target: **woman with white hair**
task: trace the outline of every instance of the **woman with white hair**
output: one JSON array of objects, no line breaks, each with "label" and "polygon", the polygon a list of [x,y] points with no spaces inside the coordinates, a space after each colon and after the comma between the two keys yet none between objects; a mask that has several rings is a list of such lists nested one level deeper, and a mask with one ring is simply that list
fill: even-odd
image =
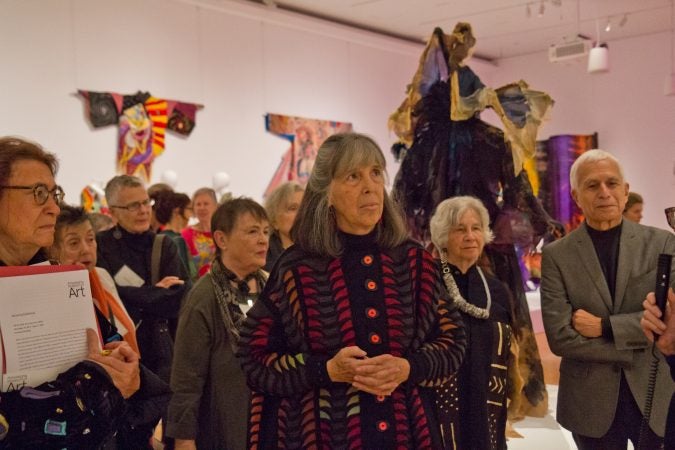
[{"label": "woman with white hair", "polygon": [[486,273],[477,264],[485,245],[492,240],[488,212],[480,200],[469,195],[447,199],[439,204],[430,222],[432,240],[441,257],[442,276],[449,295],[461,312],[466,331],[467,343],[465,358],[455,379],[439,389],[438,407],[447,447],[457,449],[506,449],[505,432],[507,413],[507,371],[510,364],[511,312],[508,292],[500,281]]}]

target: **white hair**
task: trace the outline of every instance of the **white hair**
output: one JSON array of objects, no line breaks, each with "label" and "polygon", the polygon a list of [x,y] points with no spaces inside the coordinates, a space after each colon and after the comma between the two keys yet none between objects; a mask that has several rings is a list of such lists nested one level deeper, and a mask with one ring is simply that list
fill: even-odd
[{"label": "white hair", "polygon": [[571,190],[576,191],[579,187],[578,171],[581,166],[587,163],[595,162],[605,160],[613,161],[617,166],[622,180],[625,181],[623,169],[618,160],[609,152],[599,149],[592,149],[581,154],[575,161],[571,167],[570,172],[570,184]]},{"label": "white hair", "polygon": [[489,227],[489,213],[481,201],[475,197],[469,196],[460,196],[443,200],[437,207],[430,221],[430,229],[432,241],[440,253],[447,248],[448,236],[450,229],[458,225],[465,212],[472,210],[476,212],[480,219],[484,242],[486,244],[490,243],[493,239],[493,235]]}]

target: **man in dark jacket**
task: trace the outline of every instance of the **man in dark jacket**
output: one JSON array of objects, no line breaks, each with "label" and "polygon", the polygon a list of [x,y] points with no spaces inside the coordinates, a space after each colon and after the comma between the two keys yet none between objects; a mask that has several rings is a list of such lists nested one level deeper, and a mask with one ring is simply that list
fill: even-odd
[{"label": "man in dark jacket", "polygon": [[[169,382],[173,353],[173,342],[171,324],[176,322],[183,297],[190,287],[189,277],[179,257],[177,248],[171,239],[157,238],[154,232],[150,230],[151,202],[143,184],[138,178],[121,174],[111,179],[106,186],[106,196],[113,217],[117,222],[113,228],[98,234],[98,266],[106,269],[114,278],[118,292],[137,329],[137,340],[144,365],[166,382]],[[153,268],[153,253],[156,261]]]}]

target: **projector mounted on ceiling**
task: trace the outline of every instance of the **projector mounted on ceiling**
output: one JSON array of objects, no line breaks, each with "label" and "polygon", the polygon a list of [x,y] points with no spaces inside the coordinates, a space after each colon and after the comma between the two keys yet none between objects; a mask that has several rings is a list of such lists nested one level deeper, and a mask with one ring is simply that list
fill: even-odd
[{"label": "projector mounted on ceiling", "polygon": [[558,44],[552,44],[549,48],[549,62],[559,62],[571,60],[586,56],[588,55],[592,45],[589,39],[584,39],[581,35],[571,41]]}]

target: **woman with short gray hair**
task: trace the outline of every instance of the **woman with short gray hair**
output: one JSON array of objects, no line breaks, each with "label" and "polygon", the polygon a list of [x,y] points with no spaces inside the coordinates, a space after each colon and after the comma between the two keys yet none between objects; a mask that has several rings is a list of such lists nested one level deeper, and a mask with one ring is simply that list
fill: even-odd
[{"label": "woman with short gray hair", "polygon": [[467,349],[465,359],[460,368],[457,377],[439,391],[439,415],[444,435],[455,437],[451,442],[446,442],[447,448],[506,450],[505,431],[507,414],[508,368],[514,361],[510,356],[510,344],[512,316],[508,292],[500,281],[483,271],[477,264],[485,245],[492,240],[488,212],[480,200],[469,195],[447,199],[440,203],[430,221],[432,240],[441,256],[441,269],[444,282],[449,295],[460,310],[467,334]]},{"label": "woman with short gray hair", "polygon": [[276,448],[280,441],[288,448],[402,448],[431,449],[442,448],[439,424],[436,420],[434,387],[448,381],[459,365],[464,351],[464,335],[457,311],[447,302],[441,279],[431,256],[417,244],[407,239],[402,220],[385,190],[385,158],[372,138],[354,133],[332,135],[320,147],[292,232],[295,244],[280,257],[258,302],[253,306],[241,330],[238,355],[254,393],[250,410],[249,447]]}]

